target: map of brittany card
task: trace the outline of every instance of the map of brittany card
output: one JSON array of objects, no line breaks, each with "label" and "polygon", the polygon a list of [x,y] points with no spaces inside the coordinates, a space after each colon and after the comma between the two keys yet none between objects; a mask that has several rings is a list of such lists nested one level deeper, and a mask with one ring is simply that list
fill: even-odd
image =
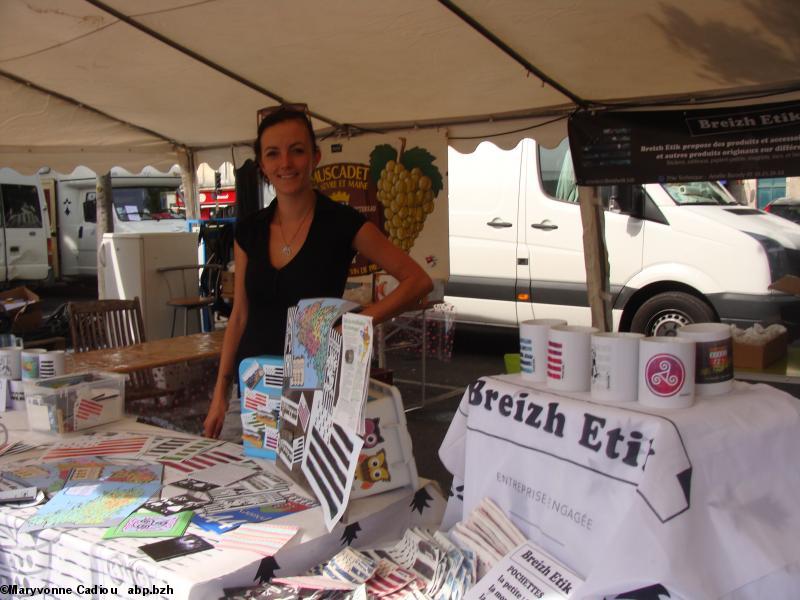
[{"label": "map of brittany card", "polygon": [[328,346],[328,337],[331,327],[342,314],[356,307],[355,303],[336,298],[316,298],[301,300],[298,304],[291,334],[291,370],[289,378],[289,387],[295,389],[321,389]]},{"label": "map of brittany card", "polygon": [[114,465],[105,467],[99,480],[82,480],[65,486],[24,523],[20,531],[32,531],[49,528],[92,527],[111,527],[119,524],[134,511],[160,490],[163,467],[159,464],[141,463],[127,466]]}]

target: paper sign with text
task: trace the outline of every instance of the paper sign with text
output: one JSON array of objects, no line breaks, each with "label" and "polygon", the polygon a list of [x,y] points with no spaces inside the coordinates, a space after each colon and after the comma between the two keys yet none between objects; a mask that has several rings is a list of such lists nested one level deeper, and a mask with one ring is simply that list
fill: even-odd
[{"label": "paper sign with text", "polygon": [[580,577],[535,545],[526,541],[513,550],[492,568],[465,596],[465,600],[486,600],[490,599],[504,600],[537,599],[554,600],[575,597],[573,593],[584,581]]}]

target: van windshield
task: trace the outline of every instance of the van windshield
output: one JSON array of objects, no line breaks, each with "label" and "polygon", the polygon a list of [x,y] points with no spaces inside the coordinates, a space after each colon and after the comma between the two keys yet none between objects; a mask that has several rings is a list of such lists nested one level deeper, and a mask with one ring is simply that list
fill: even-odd
[{"label": "van windshield", "polygon": [[663,187],[674,201],[679,205],[725,205],[738,204],[718,182],[701,181],[699,182],[678,183],[670,184],[663,184]]},{"label": "van windshield", "polygon": [[164,187],[149,186],[145,187],[137,187],[113,188],[113,203],[116,214],[120,221],[143,221],[169,219],[185,219],[184,215],[177,210],[177,190],[172,187]]}]

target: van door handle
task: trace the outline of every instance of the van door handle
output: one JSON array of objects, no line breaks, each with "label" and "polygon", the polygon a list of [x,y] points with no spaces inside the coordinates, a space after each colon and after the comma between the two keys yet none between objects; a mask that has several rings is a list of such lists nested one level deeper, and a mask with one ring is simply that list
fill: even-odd
[{"label": "van door handle", "polygon": [[531,224],[532,228],[544,230],[553,230],[558,228],[558,225],[549,222],[546,220],[540,223],[535,223]]},{"label": "van door handle", "polygon": [[497,228],[505,228],[512,227],[512,223],[504,221],[498,217],[497,217],[486,223],[489,227]]},{"label": "van door handle", "polygon": [[82,239],[83,235],[83,225],[79,226],[78,234],[78,238],[81,239]]}]

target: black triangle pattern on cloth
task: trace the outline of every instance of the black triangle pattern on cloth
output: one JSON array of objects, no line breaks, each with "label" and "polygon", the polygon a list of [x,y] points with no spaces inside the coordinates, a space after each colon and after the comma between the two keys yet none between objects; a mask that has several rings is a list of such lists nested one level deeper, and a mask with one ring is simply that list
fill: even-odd
[{"label": "black triangle pattern on cloth", "polygon": [[280,569],[280,567],[276,559],[272,556],[268,556],[261,560],[254,580],[261,584],[267,583],[275,576],[275,572]]},{"label": "black triangle pattern on cloth", "polygon": [[683,492],[686,499],[687,505],[690,505],[690,494],[692,471],[692,467],[690,467],[677,475],[678,480]]},{"label": "black triangle pattern on cloth", "polygon": [[448,492],[448,497],[455,496],[459,500],[463,501],[464,485],[460,485],[456,486],[451,486]]},{"label": "black triangle pattern on cloth", "polygon": [[361,529],[361,528],[358,522],[355,522],[350,524],[345,527],[340,540],[343,546],[349,546],[358,538],[358,533]]},{"label": "black triangle pattern on cloth", "polygon": [[417,510],[421,515],[425,508],[427,508],[431,505],[428,503],[432,500],[432,496],[426,491],[425,487],[421,488],[415,493],[410,506],[412,510]]},{"label": "black triangle pattern on cloth", "polygon": [[669,592],[661,583],[633,590],[619,594],[614,597],[615,600],[664,600],[672,597]]}]

